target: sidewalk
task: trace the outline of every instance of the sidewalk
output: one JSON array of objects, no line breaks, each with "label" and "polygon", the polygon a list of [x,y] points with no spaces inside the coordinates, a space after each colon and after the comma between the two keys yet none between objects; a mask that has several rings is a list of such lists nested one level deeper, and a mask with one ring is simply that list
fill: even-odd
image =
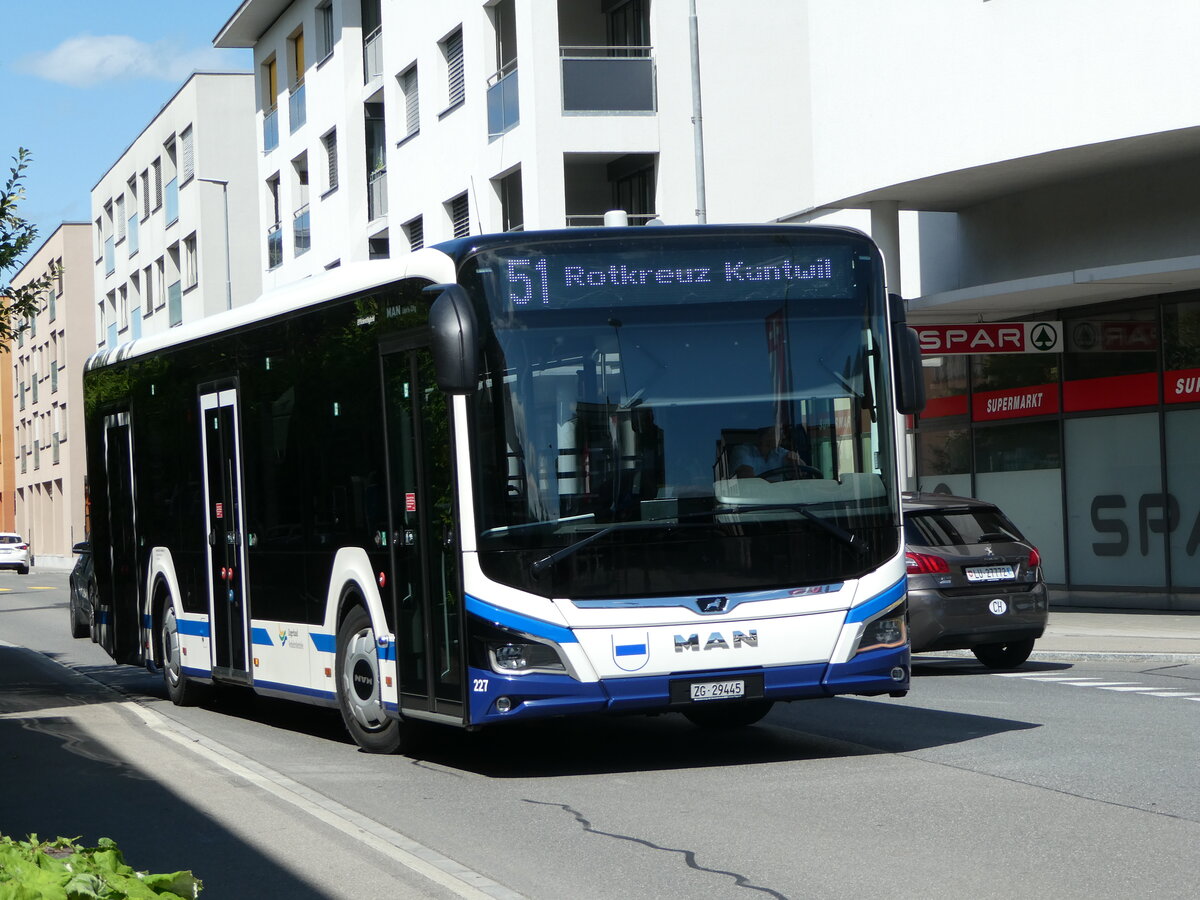
[{"label": "sidewalk", "polygon": [[1200,663],[1200,613],[1180,613],[1114,610],[1051,605],[1047,631],[1036,643],[1032,659],[1140,659]]}]

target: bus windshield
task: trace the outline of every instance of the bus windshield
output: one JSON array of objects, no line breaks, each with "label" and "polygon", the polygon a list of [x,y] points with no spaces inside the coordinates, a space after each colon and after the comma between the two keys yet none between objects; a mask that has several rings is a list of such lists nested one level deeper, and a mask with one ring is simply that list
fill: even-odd
[{"label": "bus windshield", "polygon": [[639,230],[637,237],[592,237],[483,250],[467,261],[462,280],[487,312],[483,389],[474,398],[471,439],[480,563],[490,578],[536,593],[585,601],[835,584],[871,570],[896,553],[898,526],[883,300],[871,288],[877,275],[865,241],[801,238],[780,230],[705,237],[652,236]]}]

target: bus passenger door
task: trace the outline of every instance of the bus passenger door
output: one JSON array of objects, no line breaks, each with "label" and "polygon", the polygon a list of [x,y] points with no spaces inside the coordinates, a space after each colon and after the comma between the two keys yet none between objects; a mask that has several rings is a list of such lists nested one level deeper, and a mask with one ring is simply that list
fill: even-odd
[{"label": "bus passenger door", "polygon": [[202,394],[200,400],[204,471],[210,623],[213,674],[230,680],[246,682],[250,680],[247,656],[248,612],[245,600],[245,554],[240,475],[240,449],[238,436],[237,393],[234,388]]},{"label": "bus passenger door", "polygon": [[106,416],[104,420],[104,444],[110,559],[110,590],[101,593],[99,608],[95,612],[99,642],[115,661],[133,663],[138,661],[140,613],[139,580],[137,569],[136,515],[130,416],[128,411]]},{"label": "bus passenger door", "polygon": [[388,461],[390,549],[392,567],[391,596],[396,635],[396,666],[401,710],[462,720],[464,713],[462,624],[457,525],[451,471],[449,399],[435,385],[432,353],[425,347],[384,352],[381,361]]}]

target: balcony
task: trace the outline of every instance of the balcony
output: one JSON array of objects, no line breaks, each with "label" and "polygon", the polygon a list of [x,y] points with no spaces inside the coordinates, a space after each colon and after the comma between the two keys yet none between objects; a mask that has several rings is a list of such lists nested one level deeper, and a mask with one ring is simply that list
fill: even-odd
[{"label": "balcony", "polygon": [[300,81],[291,88],[289,95],[289,131],[293,134],[306,123],[306,95],[304,82]]},{"label": "balcony", "polygon": [[374,221],[387,215],[388,208],[387,197],[387,180],[386,169],[380,169],[370,174],[368,180],[368,221]]},{"label": "balcony", "polygon": [[263,148],[264,152],[269,152],[277,148],[279,143],[278,116],[278,107],[273,107],[264,113],[263,126]]},{"label": "balcony", "polygon": [[489,138],[495,138],[509,131],[519,123],[518,75],[515,58],[488,79],[487,104]]},{"label": "balcony", "polygon": [[168,181],[165,190],[165,209],[166,225],[168,226],[175,223],[178,219],[179,215],[179,197],[178,178],[176,177]]},{"label": "balcony", "polygon": [[655,62],[649,46],[562,46],[561,50],[563,111],[569,113],[643,113],[656,111]]},{"label": "balcony", "polygon": [[128,218],[127,229],[128,253],[130,257],[134,256],[139,250],[139,224],[137,215],[136,213]]},{"label": "balcony", "polygon": [[364,84],[368,84],[374,80],[382,77],[383,67],[382,57],[383,53],[381,31],[381,26],[375,28],[364,40],[363,48],[364,60]]},{"label": "balcony", "polygon": [[294,256],[299,256],[308,251],[311,246],[310,221],[310,211],[307,204],[295,212],[293,220],[293,242]]},{"label": "balcony", "polygon": [[180,281],[176,280],[167,288],[168,302],[168,316],[169,326],[174,326],[182,324],[182,286]]},{"label": "balcony", "polygon": [[280,266],[283,260],[282,243],[282,232],[279,223],[276,223],[268,229],[267,236],[267,251],[268,269],[274,269]]}]

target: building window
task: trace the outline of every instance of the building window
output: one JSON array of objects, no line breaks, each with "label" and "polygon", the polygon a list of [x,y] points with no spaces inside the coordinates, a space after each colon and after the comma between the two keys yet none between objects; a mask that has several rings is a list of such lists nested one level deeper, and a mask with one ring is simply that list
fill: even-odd
[{"label": "building window", "polygon": [[144,308],[147,314],[154,309],[156,296],[154,288],[153,271],[152,266],[148,266],[143,270],[144,300]]},{"label": "building window", "polygon": [[117,235],[117,241],[118,243],[124,240],[126,236],[125,199],[123,194],[117,197],[115,203],[115,212]]},{"label": "building window", "polygon": [[323,60],[333,53],[335,42],[334,24],[332,0],[326,0],[317,6],[318,44],[318,59]]},{"label": "building window", "polygon": [[448,97],[447,112],[463,103],[465,99],[465,90],[462,31],[459,27],[440,44],[445,61],[447,75]]},{"label": "building window", "polygon": [[420,215],[401,226],[409,243],[409,247],[412,252],[420,249],[424,246],[423,239],[423,219]]},{"label": "building window", "polygon": [[447,205],[448,212],[451,222],[453,236],[456,238],[470,236],[470,228],[468,195],[464,193],[452,199]]},{"label": "building window", "polygon": [[194,175],[195,168],[194,163],[193,129],[189,124],[180,135],[181,161],[181,169],[180,184],[187,183]]},{"label": "building window", "polygon": [[418,71],[415,63],[398,76],[399,84],[404,101],[405,113],[405,133],[402,140],[412,136],[419,132],[419,112]]},{"label": "building window", "polygon": [[141,220],[144,221],[150,216],[150,191],[149,170],[143,170],[140,176],[141,198]]},{"label": "building window", "polygon": [[153,178],[154,203],[153,208],[156,212],[162,206],[163,200],[163,191],[162,170],[161,157],[154,159],[152,164]]},{"label": "building window", "polygon": [[184,288],[194,287],[198,282],[198,267],[196,234],[194,233],[183,240],[184,252]]},{"label": "building window", "polygon": [[501,178],[493,180],[493,184],[501,204],[502,227],[503,231],[518,231],[523,229],[523,197],[521,171],[519,168]]},{"label": "building window", "polygon": [[338,154],[336,128],[321,138],[325,153],[327,178],[327,193],[336,190],[338,186]]},{"label": "building window", "polygon": [[167,300],[166,265],[165,257],[159,257],[156,263],[155,270],[155,309],[162,308],[165,304]]}]

